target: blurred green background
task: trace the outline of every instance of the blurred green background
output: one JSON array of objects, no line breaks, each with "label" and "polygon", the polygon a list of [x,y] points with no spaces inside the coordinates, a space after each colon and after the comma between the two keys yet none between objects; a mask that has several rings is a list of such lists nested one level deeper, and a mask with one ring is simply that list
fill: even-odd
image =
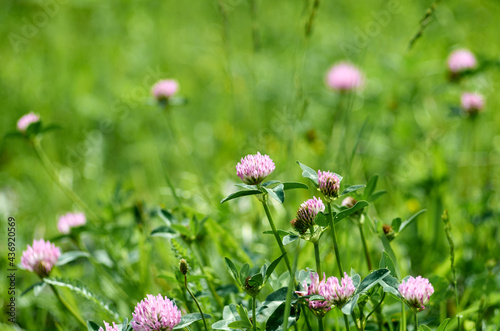
[{"label": "blurred green background", "polygon": [[[107,222],[105,228],[114,233],[113,223],[122,224],[123,232],[132,231],[133,214],[115,214],[112,206],[126,210],[140,203],[148,207],[179,208],[166,182],[160,158],[166,158],[167,171],[184,205],[226,230],[256,264],[277,257],[272,239],[260,235],[268,227],[262,212],[251,198],[220,206],[219,200],[236,189],[235,165],[244,154],[259,152],[269,154],[277,165],[271,179],[303,181],[296,159],[312,167],[331,170],[343,175],[345,183],[365,183],[374,173],[380,176],[379,187],[389,192],[369,208],[371,216],[386,223],[427,208],[416,224],[393,244],[405,274],[437,275],[450,279],[448,248],[440,217],[444,208],[449,210],[456,247],[460,292],[463,297],[461,310],[477,305],[487,291],[499,291],[499,245],[500,125],[498,87],[500,83],[498,31],[500,27],[500,4],[496,1],[464,1],[439,3],[432,21],[410,51],[406,49],[431,1],[322,1],[315,17],[312,35],[306,39],[304,31],[314,1],[256,1],[255,11],[247,0],[203,1],[3,1],[0,7],[0,52],[3,64],[0,72],[1,136],[15,129],[17,119],[31,111],[40,114],[44,123],[56,123],[64,128],[46,135],[42,143],[63,179]],[[0,193],[1,237],[6,238],[6,217],[15,216],[17,223],[17,257],[34,238],[57,238],[57,216],[77,208],[50,179],[28,143],[20,139],[3,139],[0,148]],[[334,63],[345,60],[355,63],[366,76],[365,88],[353,98],[347,127],[344,131],[339,96],[324,85],[325,74]],[[17,321],[22,328],[34,330],[38,322],[53,325],[47,311],[54,303],[29,294],[19,299]],[[448,82],[446,61],[451,50],[466,47],[478,57],[480,69],[456,83]],[[187,103],[163,112],[149,95],[152,83],[165,78],[177,79]],[[120,304],[85,261],[58,271],[66,277],[79,278],[114,302],[122,315],[134,308],[131,302]],[[478,91],[486,97],[486,109],[475,121],[453,113],[463,91]],[[152,253],[150,269],[172,270],[178,264],[166,240],[147,237]],[[312,191],[290,193],[283,207],[276,206],[275,216],[281,228],[287,229],[298,204],[316,193]],[[346,258],[352,258],[352,267],[358,269],[362,259],[358,236],[348,234],[349,222],[343,222],[340,235]],[[214,271],[223,282],[229,280],[216,239],[211,230],[204,242]],[[138,301],[148,293],[169,290],[169,284],[159,283],[152,271],[148,283],[133,296]],[[37,280],[35,276],[21,270],[16,274],[20,292]],[[487,299],[489,321],[499,321],[499,304]],[[368,238],[376,262],[383,248],[375,235]],[[299,260],[299,268],[313,267],[312,248]],[[342,141],[353,156],[348,163],[338,147]],[[131,195],[115,200],[117,184]],[[5,278],[1,279],[2,303],[7,299]],[[135,269],[140,262],[129,256],[125,260]],[[86,237],[88,247],[100,246],[93,239]],[[325,248],[325,260],[333,262],[332,253]],[[140,239],[131,235],[131,252]],[[493,281],[493,288],[484,288],[486,279]],[[153,218],[147,230],[161,223]],[[95,319],[90,305],[85,316]],[[244,262],[242,252],[231,256]],[[7,248],[2,244],[1,257],[6,257]],[[0,266],[6,270],[6,258],[1,258]],[[71,248],[70,243],[63,241],[58,245]],[[465,318],[475,321],[476,312]]]}]

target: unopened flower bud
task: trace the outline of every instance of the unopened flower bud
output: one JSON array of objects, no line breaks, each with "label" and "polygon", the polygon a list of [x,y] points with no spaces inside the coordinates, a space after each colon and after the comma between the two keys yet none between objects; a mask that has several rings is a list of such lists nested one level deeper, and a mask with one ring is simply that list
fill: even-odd
[{"label": "unopened flower bud", "polygon": [[32,112],[30,112],[19,119],[17,123],[17,128],[21,133],[25,133],[28,128],[31,124],[36,123],[40,121],[40,119],[39,115],[35,114]]},{"label": "unopened flower bud", "polygon": [[314,197],[310,199],[301,204],[297,212],[297,218],[291,221],[292,226],[295,230],[301,234],[304,234],[309,228],[315,224],[314,220],[319,212],[322,212],[326,209],[321,199]]},{"label": "unopened flower bud", "polygon": [[384,224],[382,228],[384,232],[384,234],[389,235],[387,234],[393,233],[393,230],[391,226],[387,224]]},{"label": "unopened flower bud", "polygon": [[180,272],[184,275],[186,275],[188,271],[188,265],[185,259],[181,259],[180,262],[179,268]]},{"label": "unopened flower bud", "polygon": [[249,284],[249,280],[251,279],[251,276],[250,276],[246,278],[244,287],[243,288],[246,293],[251,296],[254,297],[260,292],[261,287],[257,285],[253,285],[253,286]]}]

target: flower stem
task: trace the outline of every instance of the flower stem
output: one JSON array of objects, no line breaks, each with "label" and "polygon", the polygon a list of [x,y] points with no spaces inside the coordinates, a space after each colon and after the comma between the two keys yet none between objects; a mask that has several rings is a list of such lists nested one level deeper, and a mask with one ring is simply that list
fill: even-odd
[{"label": "flower stem", "polygon": [[342,313],[344,320],[346,331],[349,331],[350,330],[349,326],[349,322],[347,317],[348,316]]},{"label": "flower stem", "polygon": [[60,188],[69,199],[70,199],[81,208],[82,208],[89,217],[95,221],[99,221],[99,218],[73,190],[62,183],[52,163],[42,147],[40,138],[36,138],[32,140],[33,146],[38,157],[45,168],[47,172],[52,179]]},{"label": "flower stem", "polygon": [[196,305],[202,317],[202,318],[204,325],[206,331],[208,331],[208,329],[204,315],[200,306],[196,298],[192,293],[189,288],[187,284],[187,275],[184,275],[184,284],[186,289],[192,298]]},{"label": "flower stem", "polygon": [[341,279],[343,276],[343,270],[341,264],[340,256],[336,237],[335,226],[333,220],[333,216],[332,211],[331,202],[327,202],[328,210],[328,219],[331,231],[332,241],[333,241],[334,249],[336,257],[338,269],[339,269],[340,277]]},{"label": "flower stem", "polygon": [[321,266],[319,250],[319,244],[320,243],[316,242],[314,244],[315,253],[316,265],[317,272],[321,279],[322,272],[321,271]]},{"label": "flower stem", "polygon": [[359,226],[360,235],[361,237],[365,255],[368,269],[368,271],[372,270],[372,266],[371,262],[367,245],[363,230],[363,223],[360,223]]},{"label": "flower stem", "polygon": [[[272,217],[267,203],[264,196],[264,200],[263,198],[262,203],[263,206],[272,230],[277,242],[282,254],[283,254],[287,253],[278,234]],[[287,255],[284,255],[284,259],[291,277],[295,277],[292,273],[292,269]]]},{"label": "flower stem", "polygon": [[73,309],[60,295],[55,287],[51,284],[49,284],[49,285],[58,299],[61,303],[77,320],[83,325],[85,329],[87,328],[87,324],[78,313],[76,313]]},{"label": "flower stem", "polygon": [[[295,288],[295,274],[297,267],[299,254],[300,252],[300,240],[297,240],[296,253],[294,258],[293,267],[293,268],[290,273],[287,293],[285,305],[285,310],[283,320],[283,330],[288,330],[288,319],[290,315],[291,305],[292,293]],[[295,329],[297,329],[297,324],[294,324]],[[285,258],[287,257],[285,254]]]},{"label": "flower stem", "polygon": [[414,313],[415,323],[415,330],[418,330],[418,321],[417,312],[415,309]]},{"label": "flower stem", "polygon": [[254,295],[252,298],[252,318],[253,330],[256,331],[257,331],[257,327],[256,312],[256,298]]},{"label": "flower stem", "polygon": [[406,312],[405,305],[402,301],[401,304],[401,326],[400,331],[406,331]]},{"label": "flower stem", "polygon": [[318,327],[319,331],[323,331],[324,330],[323,323],[323,318],[320,316],[318,316]]}]

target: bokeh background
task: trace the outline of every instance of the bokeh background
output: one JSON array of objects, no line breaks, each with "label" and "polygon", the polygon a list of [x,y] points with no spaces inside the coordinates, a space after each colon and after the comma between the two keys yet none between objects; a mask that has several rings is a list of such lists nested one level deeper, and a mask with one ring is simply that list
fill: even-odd
[{"label": "bokeh background", "polygon": [[[220,283],[229,283],[222,256],[228,254],[237,261],[258,263],[276,258],[273,239],[260,234],[268,227],[257,201],[247,199],[221,205],[219,200],[236,189],[235,165],[244,154],[259,152],[269,154],[277,165],[271,179],[303,181],[296,159],[314,168],[328,169],[343,174],[345,183],[365,183],[373,174],[379,174],[379,188],[388,192],[370,207],[372,217],[388,224],[395,217],[406,218],[422,209],[428,210],[393,245],[405,274],[437,275],[451,281],[447,243],[441,220],[443,209],[449,210],[455,244],[462,310],[473,309],[465,317],[469,329],[475,323],[479,308],[489,326],[499,322],[499,248],[500,122],[499,109],[500,56],[498,39],[500,4],[494,0],[440,2],[422,36],[408,49],[409,42],[419,29],[419,22],[433,1],[320,1],[309,38],[304,34],[314,1],[254,1],[239,0],[203,1],[20,1],[4,0],[0,6],[0,52],[3,64],[0,72],[1,136],[15,129],[17,119],[31,111],[40,114],[44,123],[56,123],[63,128],[45,135],[43,145],[62,178],[105,220],[100,238],[85,232],[82,237],[92,252],[106,247],[116,252],[114,268],[132,268],[139,277],[122,286],[132,299],[122,300],[119,293],[84,260],[58,271],[61,276],[79,279],[113,302],[120,314],[128,314],[136,301],[153,292],[169,293],[174,286],[156,276],[161,270],[172,271],[178,263],[167,239],[146,237],[151,256],[145,267],[137,257],[142,233],[131,210],[162,208],[176,210],[180,208],[164,178],[167,171],[185,207],[200,217],[209,216],[207,235],[202,240],[213,271]],[[17,257],[34,238],[57,239],[57,216],[77,208],[51,180],[30,145],[23,139],[2,139],[0,147],[0,235],[5,239],[8,216],[17,219]],[[32,330],[71,324],[61,311],[51,309],[57,305],[47,289],[44,295],[18,297],[17,321],[21,329]],[[334,63],[347,60],[360,67],[366,78],[365,88],[352,97],[346,130],[340,96],[325,86],[325,74]],[[449,82],[446,61],[451,50],[468,47],[481,63],[477,71],[458,82]],[[162,112],[149,93],[154,82],[166,78],[177,79],[186,102]],[[463,91],[477,91],[485,95],[486,109],[473,121],[456,111]],[[299,203],[317,192],[290,192],[284,205],[273,208],[280,228],[287,229]],[[344,254],[356,269],[362,260],[359,238],[344,221],[339,231]],[[20,270],[16,273],[19,293],[36,281],[36,276]],[[375,234],[367,236],[376,262],[383,247]],[[87,318],[102,321],[103,317],[90,304],[82,308]],[[311,246],[302,255],[298,267],[313,266]],[[2,244],[0,267],[6,269],[7,246]],[[436,311],[454,313],[443,301],[434,307]],[[6,301],[6,278],[1,277],[2,307]],[[153,216],[144,227],[149,230],[162,223]],[[332,253],[325,244],[324,260],[334,262]],[[63,238],[57,245],[71,250],[71,243]],[[345,143],[350,161],[338,148]]]}]

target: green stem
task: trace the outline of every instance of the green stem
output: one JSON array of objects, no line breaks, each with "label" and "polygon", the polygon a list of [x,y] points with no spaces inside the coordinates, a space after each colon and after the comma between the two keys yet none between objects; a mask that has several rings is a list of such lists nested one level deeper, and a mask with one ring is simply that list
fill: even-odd
[{"label": "green stem", "polygon": [[[206,281],[209,289],[212,295],[221,309],[225,306],[224,305],[221,298],[220,297],[217,293],[213,284],[211,280],[207,277]],[[194,251],[196,252],[197,258],[199,262],[201,272],[203,275],[207,275],[204,270],[204,266],[203,265],[204,263],[202,259],[201,251],[199,246],[199,242],[195,240],[194,243],[194,247],[195,247]]]},{"label": "green stem", "polygon": [[368,269],[368,271],[372,270],[372,266],[371,262],[367,245],[363,230],[363,224],[361,223],[360,222],[359,227],[360,235],[361,237],[365,255]]},{"label": "green stem", "polygon": [[76,313],[73,309],[60,295],[55,287],[51,284],[48,285],[52,288],[52,289],[54,293],[63,306],[83,325],[86,330],[87,328],[87,324],[82,318],[79,314]]},{"label": "green stem", "polygon": [[349,325],[349,323],[347,315],[346,315],[341,312],[343,316],[345,325],[346,331],[349,331],[350,330]]},{"label": "green stem", "polygon": [[[263,196],[262,203],[270,225],[272,229],[274,235],[282,254],[286,254],[286,251],[278,234],[266,200],[266,196]],[[294,276],[292,273],[292,269],[287,255],[284,255],[284,259],[287,266],[287,268],[290,274],[290,276]]]},{"label": "green stem", "polygon": [[303,314],[307,329],[310,331],[312,331],[312,330],[307,313],[307,307],[308,309],[307,305],[302,305],[303,310]]},{"label": "green stem", "polygon": [[206,330],[208,331],[208,327],[203,313],[201,308],[196,298],[192,293],[189,288],[187,284],[187,275],[184,275],[184,284],[186,289],[192,298],[196,305],[202,317],[203,322]]},{"label": "green stem", "polygon": [[334,249],[336,257],[338,269],[339,269],[340,277],[341,279],[343,276],[343,270],[341,264],[340,256],[337,241],[334,222],[333,221],[333,216],[332,211],[331,202],[327,202],[328,210],[328,219],[331,231],[332,241],[333,241]]},{"label": "green stem", "polygon": [[[295,274],[297,267],[299,254],[300,252],[300,240],[297,240],[296,253],[294,258],[293,267],[292,271],[290,273],[287,293],[285,305],[285,310],[283,320],[283,330],[288,330],[288,319],[290,315],[292,294],[294,289],[295,289]],[[297,329],[297,324],[294,324],[295,328]]]},{"label": "green stem", "polygon": [[318,317],[318,325],[319,331],[323,331],[324,330],[323,323],[323,318],[319,316]]},{"label": "green stem", "polygon": [[252,0],[250,1],[251,9],[251,14],[252,36],[253,42],[254,52],[258,51],[260,47],[259,28],[257,18],[257,6],[256,1],[258,0]]},{"label": "green stem", "polygon": [[417,312],[415,309],[414,313],[415,325],[415,330],[418,330],[418,321]]},{"label": "green stem", "polygon": [[[316,266],[316,270],[320,278],[322,277],[321,265],[319,248],[319,244],[316,240],[316,242],[313,242],[314,246],[315,254]],[[313,230],[311,226],[311,237],[313,234]]]},{"label": "green stem", "polygon": [[257,331],[257,327],[256,312],[256,296],[252,297],[252,318],[253,330],[256,331]]},{"label": "green stem", "polygon": [[52,179],[60,188],[64,193],[64,194],[81,208],[82,208],[89,217],[95,221],[99,221],[99,218],[73,190],[62,183],[52,163],[42,147],[40,138],[36,138],[32,140],[35,151],[38,157],[45,168],[49,175]]},{"label": "green stem", "polygon": [[405,305],[402,301],[401,304],[401,326],[400,331],[406,331],[406,312]]},{"label": "green stem", "polygon": [[315,16],[319,7],[320,1],[318,0],[314,0],[314,1],[310,16],[306,24],[305,31],[306,38],[307,38],[311,35],[312,31],[312,28]]}]

